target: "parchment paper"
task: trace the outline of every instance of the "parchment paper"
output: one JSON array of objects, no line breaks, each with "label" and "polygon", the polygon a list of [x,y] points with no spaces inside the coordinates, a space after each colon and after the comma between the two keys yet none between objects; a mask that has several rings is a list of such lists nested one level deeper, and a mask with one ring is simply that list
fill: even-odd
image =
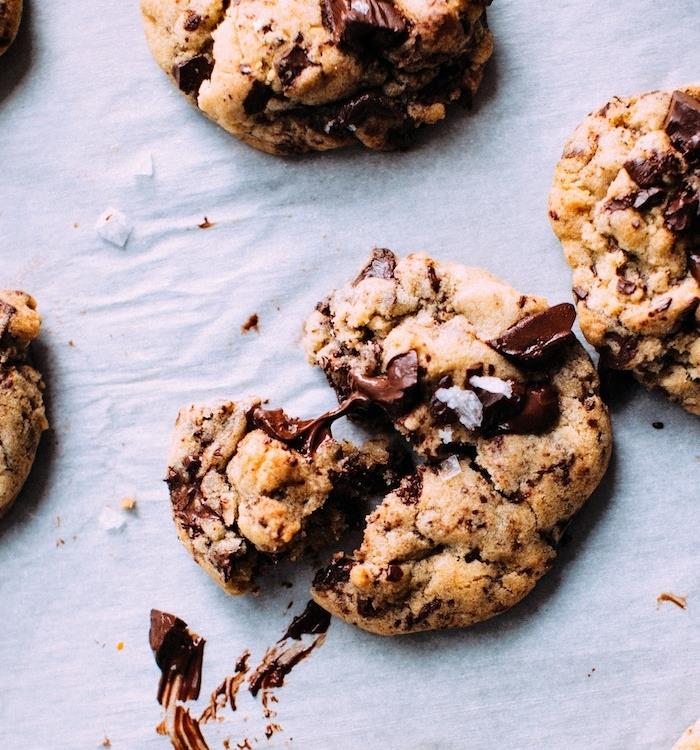
[{"label": "parchment paper", "polygon": [[[305,417],[334,402],[321,374],[305,363],[299,344],[301,322],[326,291],[352,277],[374,244],[484,266],[525,291],[544,294],[553,302],[570,300],[570,273],[546,217],[546,195],[564,139],[586,113],[612,96],[700,80],[700,8],[696,0],[562,0],[553,3],[495,0],[489,16],[498,47],[472,114],[458,110],[408,153],[380,155],[356,150],[284,161],[255,152],[233,139],[190,108],[152,62],[141,32],[137,2],[30,0],[20,39],[0,64],[0,286],[25,288],[38,298],[45,320],[38,357],[47,379],[51,425],[29,484],[0,530],[0,747],[7,750],[95,748],[107,736],[116,750],[164,749],[169,743],[153,731],[161,715],[155,697],[158,674],[146,641],[150,607],[174,611],[207,639],[203,694],[214,688],[246,646],[258,659],[305,603],[311,571],[303,566],[274,578],[261,598],[228,598],[193,564],[175,537],[163,477],[176,409],[186,403],[258,393]],[[616,453],[608,477],[572,527],[573,540],[533,595],[508,614],[469,630],[383,640],[334,621],[325,644],[290,675],[276,708],[284,731],[265,741],[259,706],[247,698],[217,731],[218,741],[258,737],[257,747],[350,750],[663,749],[700,715],[700,584],[698,580],[699,420],[637,387],[613,409]],[[107,245],[94,234],[94,221],[109,206],[122,210],[136,226],[125,250]],[[130,494],[139,502],[121,533],[107,533],[98,521],[101,512]],[[662,590],[689,596],[687,611],[655,601]],[[255,311],[261,331],[241,335],[240,326]],[[139,163],[153,156],[154,177],[136,178]],[[282,575],[295,583],[291,591],[280,586]],[[216,226],[197,229],[205,216]]]}]

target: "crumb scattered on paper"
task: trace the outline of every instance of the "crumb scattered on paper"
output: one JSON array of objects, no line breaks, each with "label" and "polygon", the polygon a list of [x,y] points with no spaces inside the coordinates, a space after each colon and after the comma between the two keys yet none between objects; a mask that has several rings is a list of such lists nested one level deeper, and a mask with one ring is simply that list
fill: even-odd
[{"label": "crumb scattered on paper", "polygon": [[120,502],[120,506],[123,510],[128,511],[134,511],[137,504],[135,498],[131,496],[128,496],[123,498]]},{"label": "crumb scattered on paper", "polygon": [[674,594],[670,592],[663,592],[657,596],[657,609],[660,604],[664,602],[668,602],[672,603],[681,609],[687,609],[687,597]]},{"label": "crumb scattered on paper", "polygon": [[656,421],[652,422],[652,427],[655,429],[660,430],[664,428],[664,423],[660,421]]},{"label": "crumb scattered on paper", "polygon": [[203,219],[204,220],[197,225],[201,229],[207,229],[211,228],[215,226],[215,222],[210,221],[206,215]]},{"label": "crumb scattered on paper", "polygon": [[68,342],[68,346],[72,348],[75,348],[76,344],[75,343],[73,340],[69,340]]},{"label": "crumb scattered on paper", "polygon": [[253,330],[259,334],[259,317],[257,313],[252,313],[246,321],[241,327],[241,333],[245,334]]},{"label": "crumb scattered on paper", "polygon": [[278,724],[274,723],[271,723],[266,726],[265,735],[268,740],[277,732],[282,731],[282,727]]},{"label": "crumb scattered on paper", "polygon": [[111,748],[112,744],[110,740],[107,736],[105,736],[101,743],[101,746],[107,748]]},{"label": "crumb scattered on paper", "polygon": [[125,247],[133,229],[133,225],[128,219],[126,215],[118,209],[110,208],[105,211],[98,219],[95,225],[95,229],[97,233],[102,239],[111,244],[121,248]]},{"label": "crumb scattered on paper", "polygon": [[116,647],[117,651],[121,651],[124,649],[124,645],[125,645],[123,641],[119,641],[116,645]]},{"label": "crumb scattered on paper", "polygon": [[65,545],[65,541],[63,538],[59,538],[56,542],[56,547],[64,546]]}]

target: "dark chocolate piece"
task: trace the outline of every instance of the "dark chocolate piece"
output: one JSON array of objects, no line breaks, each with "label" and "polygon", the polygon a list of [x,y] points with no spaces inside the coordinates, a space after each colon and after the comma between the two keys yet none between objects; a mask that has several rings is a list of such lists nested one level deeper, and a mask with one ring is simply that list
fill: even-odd
[{"label": "dark chocolate piece", "polygon": [[157,698],[159,703],[166,705],[169,701],[169,694],[174,685],[179,682],[176,698],[183,701],[198,698],[201,686],[202,661],[204,652],[205,640],[189,630],[185,622],[171,614],[153,609],[151,613],[151,624],[149,634],[149,642],[155,656],[156,663],[161,670],[161,679],[159,685]]},{"label": "dark chocolate piece", "polygon": [[209,79],[213,70],[214,63],[207,55],[197,55],[189,60],[173,66],[173,75],[180,90],[186,94],[196,94],[204,81]]},{"label": "dark chocolate piece", "polygon": [[575,307],[569,303],[562,303],[536,314],[527,316],[509,328],[498,338],[487,343],[495,350],[519,363],[533,363],[574,340],[574,336],[571,330],[576,314]]},{"label": "dark chocolate piece", "polygon": [[662,154],[654,151],[648,158],[638,158],[625,162],[624,167],[632,179],[642,188],[658,187],[673,182],[677,177],[680,170],[680,164],[677,158],[672,154]]},{"label": "dark chocolate piece", "polygon": [[302,635],[309,634],[321,634],[327,631],[330,624],[330,614],[312,600],[307,603],[306,607],[302,613],[294,618],[282,638],[290,638],[296,640],[300,640]]},{"label": "dark chocolate piece", "polygon": [[353,559],[343,556],[333,559],[330,565],[318,571],[313,580],[313,586],[320,589],[331,588],[340,583],[344,583],[349,581],[350,573],[354,563]]},{"label": "dark chocolate piece", "polygon": [[618,369],[625,369],[636,353],[638,348],[638,339],[635,335],[626,337],[616,333],[610,333],[606,337],[617,344],[617,353],[608,345],[601,350],[601,364],[603,368]]},{"label": "dark chocolate piece", "polygon": [[384,248],[375,248],[369,261],[354,281],[352,286],[357,286],[364,278],[380,278],[389,280],[394,278],[394,272],[396,265],[396,257],[392,251]]},{"label": "dark chocolate piece", "polygon": [[386,375],[372,376],[351,372],[349,378],[351,387],[374,403],[391,410],[405,410],[409,405],[418,383],[418,358],[415,350],[411,350],[396,356],[387,364]]},{"label": "dark chocolate piece", "polygon": [[669,110],[664,125],[665,130],[675,148],[679,150],[685,157],[694,157],[700,149],[700,100],[680,91],[674,91],[672,96]]},{"label": "dark chocolate piece", "polygon": [[322,0],[322,10],[324,23],[332,33],[336,42],[345,44],[361,52],[370,51],[380,53],[385,49],[401,44],[408,37],[408,27],[406,21],[390,0]]},{"label": "dark chocolate piece", "polygon": [[610,200],[604,207],[605,210],[612,212],[628,209],[632,207],[638,193],[634,192],[624,196]]},{"label": "dark chocolate piece", "polygon": [[264,83],[256,79],[252,83],[251,87],[243,102],[243,108],[246,115],[253,115],[261,113],[265,108],[273,93],[271,88]]},{"label": "dark chocolate piece", "polygon": [[308,67],[312,64],[309,59],[306,52],[302,47],[295,45],[292,49],[283,56],[277,65],[277,69],[278,75],[283,86],[290,86],[298,76]]},{"label": "dark chocolate piece", "polygon": [[527,433],[537,433],[548,429],[557,419],[559,415],[559,407],[557,391],[548,384],[538,385],[528,386],[522,399],[522,405],[518,414],[499,424],[499,431],[522,434]]},{"label": "dark chocolate piece", "polygon": [[667,227],[671,230],[677,233],[683,233],[693,228],[697,225],[700,206],[700,197],[697,192],[691,185],[686,185],[672,198],[666,207],[664,213],[664,217]]},{"label": "dark chocolate piece", "polygon": [[386,577],[388,581],[392,582],[396,582],[400,581],[403,577],[403,572],[402,568],[398,565],[394,564],[390,564],[387,569]]}]

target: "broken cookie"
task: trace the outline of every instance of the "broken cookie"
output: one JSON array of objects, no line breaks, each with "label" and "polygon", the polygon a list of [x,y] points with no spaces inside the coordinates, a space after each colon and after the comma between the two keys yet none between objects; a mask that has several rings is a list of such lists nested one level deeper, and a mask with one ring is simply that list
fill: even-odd
[{"label": "broken cookie", "polygon": [[167,479],[178,535],[195,560],[229,593],[240,594],[255,588],[260,570],[282,558],[294,559],[337,538],[358,511],[358,503],[368,496],[396,485],[405,469],[406,453],[392,446],[387,438],[373,439],[358,449],[347,441],[333,440],[329,425],[354,405],[352,401],[315,420],[300,420],[288,417],[282,410],[265,410],[260,399],[242,403],[228,402],[212,408],[193,406],[179,412]]},{"label": "broken cookie", "polygon": [[502,612],[522,599],[552,564],[564,528],[594,490],[606,471],[611,451],[611,427],[594,366],[570,330],[576,313],[570,304],[549,307],[542,298],[521,294],[483,270],[435,261],[419,253],[399,260],[389,250],[378,250],[357,278],[325,299],[306,323],[305,346],[311,361],[322,368],[341,400],[363,395],[367,419],[394,426],[424,461],[369,515],[362,545],[353,555],[340,555],[315,577],[313,599],[333,614],[377,634],[395,634],[470,625]]},{"label": "broken cookie", "polygon": [[38,336],[42,320],[36,308],[36,301],[26,293],[17,291],[0,291],[0,517],[14,501],[28,476],[33,463],[42,433],[48,426],[45,414],[42,393],[44,387],[41,375],[30,363],[29,350],[31,342]]}]

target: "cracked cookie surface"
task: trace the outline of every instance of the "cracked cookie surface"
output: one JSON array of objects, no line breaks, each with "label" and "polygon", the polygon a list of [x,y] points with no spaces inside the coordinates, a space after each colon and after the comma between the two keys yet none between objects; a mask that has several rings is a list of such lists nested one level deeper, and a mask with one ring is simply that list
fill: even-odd
[{"label": "cracked cookie surface", "polygon": [[0,56],[6,52],[15,39],[18,32],[21,20],[23,7],[23,0],[0,0]]},{"label": "cracked cookie surface", "polygon": [[378,634],[398,634],[432,629],[467,626],[502,612],[523,598],[552,564],[563,529],[600,482],[611,455],[611,430],[607,410],[600,397],[598,377],[589,358],[570,330],[575,316],[572,305],[549,306],[542,298],[521,294],[484,271],[415,254],[400,260],[390,251],[377,250],[357,278],[322,301],[307,322],[304,343],[310,360],[322,368],[341,400],[358,391],[368,397],[370,418],[391,423],[426,463],[411,474],[369,515],[361,547],[352,555],[340,555],[316,577],[312,593],[318,604],[341,618]]},{"label": "cracked cookie surface", "polygon": [[193,557],[229,594],[242,594],[257,587],[256,577],[269,565],[282,558],[295,559],[336,539],[356,514],[361,513],[364,497],[396,485],[404,470],[405,452],[392,447],[386,438],[372,439],[359,448],[346,441],[335,441],[330,434],[327,414],[315,420],[302,421],[288,418],[281,410],[263,411],[259,398],[244,402],[226,402],[214,407],[194,406],[183,409],[178,416],[167,478],[178,536]]},{"label": "cracked cookie surface", "polygon": [[359,142],[369,148],[385,150],[404,146],[417,127],[442,120],[448,104],[462,98],[469,102],[479,86],[485,65],[493,51],[493,40],[486,21],[486,7],[491,0],[395,0],[291,0],[283,4],[268,0],[142,0],[141,5],[146,35],[155,59],[181,90],[211,119],[255,148],[277,155],[331,149]]},{"label": "cracked cookie surface", "polygon": [[45,415],[42,393],[44,387],[41,376],[28,362],[28,349],[32,340],[38,336],[41,322],[34,299],[22,292],[0,290],[0,517],[11,506],[29,475],[42,432],[48,427]]},{"label": "cracked cookie surface", "polygon": [[583,121],[566,144],[557,167],[549,202],[550,220],[573,270],[573,287],[581,329],[588,340],[600,350],[604,366],[630,371],[645,387],[658,388],[693,414],[700,414],[700,86],[674,91],[657,91],[625,98],[616,97]]}]

